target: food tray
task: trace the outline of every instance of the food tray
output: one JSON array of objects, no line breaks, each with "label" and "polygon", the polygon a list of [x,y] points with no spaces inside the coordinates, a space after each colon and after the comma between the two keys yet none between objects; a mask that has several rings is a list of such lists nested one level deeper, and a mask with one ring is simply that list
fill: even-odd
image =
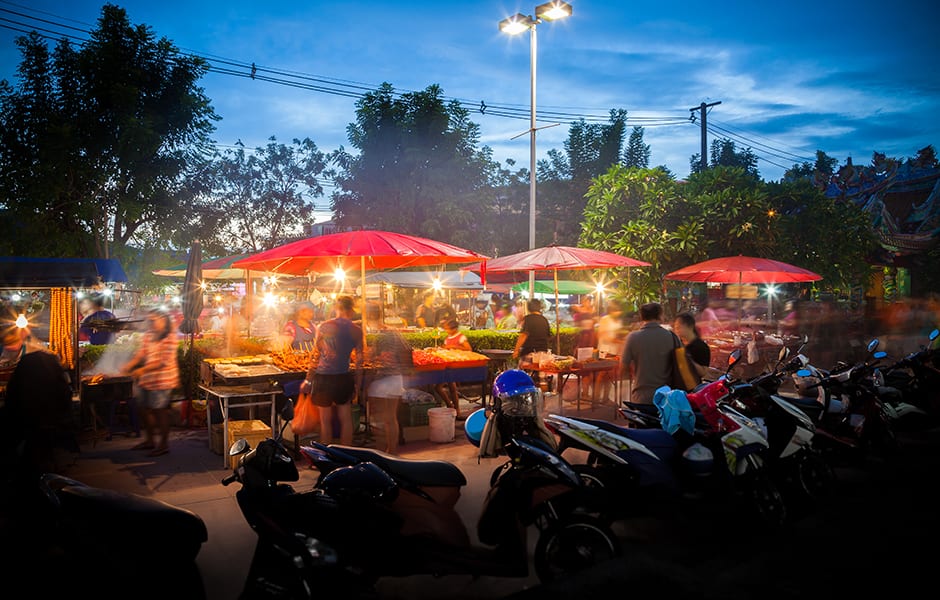
[{"label": "food tray", "polygon": [[487,365],[489,361],[486,359],[479,359],[481,360],[464,361],[447,363],[447,367],[452,368],[466,368],[479,367]]},{"label": "food tray", "polygon": [[428,364],[416,365],[413,368],[417,371],[434,371],[443,370],[448,367],[448,363],[426,363]]}]

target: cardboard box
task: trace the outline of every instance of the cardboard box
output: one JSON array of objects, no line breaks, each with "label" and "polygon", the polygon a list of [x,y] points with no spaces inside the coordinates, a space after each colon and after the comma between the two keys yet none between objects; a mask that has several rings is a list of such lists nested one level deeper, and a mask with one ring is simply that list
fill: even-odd
[{"label": "cardboard box", "polygon": [[[272,435],[271,428],[262,421],[258,420],[247,420],[245,421],[229,421],[228,428],[229,438],[225,453],[237,439],[245,438],[252,449],[256,448],[259,443]],[[234,469],[240,457],[230,457],[230,462],[233,469]]]}]

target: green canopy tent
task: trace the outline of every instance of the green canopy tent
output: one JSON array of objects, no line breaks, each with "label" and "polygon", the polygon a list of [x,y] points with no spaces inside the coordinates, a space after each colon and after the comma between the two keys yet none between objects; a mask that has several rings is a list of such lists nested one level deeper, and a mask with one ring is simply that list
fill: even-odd
[{"label": "green canopy tent", "polygon": [[[556,293],[565,295],[594,293],[596,290],[596,286],[589,282],[573,280],[558,280],[556,289],[554,280],[535,280],[534,293],[551,294]],[[529,291],[529,282],[527,281],[512,286],[512,291],[525,292]]]}]

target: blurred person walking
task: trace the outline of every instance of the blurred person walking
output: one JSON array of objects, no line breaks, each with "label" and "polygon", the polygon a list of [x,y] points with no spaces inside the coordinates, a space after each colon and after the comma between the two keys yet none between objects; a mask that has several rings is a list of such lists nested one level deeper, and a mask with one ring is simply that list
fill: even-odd
[{"label": "blurred person walking", "polygon": [[682,312],[677,315],[674,321],[673,330],[679,337],[683,344],[686,351],[686,357],[690,359],[693,364],[699,383],[706,379],[711,377],[711,351],[708,345],[699,334],[695,318],[690,312]]},{"label": "blurred person walking", "polygon": [[[179,345],[171,315],[162,309],[153,309],[148,312],[147,319],[148,328],[144,336],[139,349],[125,365],[121,372],[134,378],[135,382],[135,400],[144,422],[145,439],[133,448],[140,450],[150,450],[148,455],[154,457],[169,453],[170,416],[169,409],[172,391],[180,385],[178,361],[177,357]],[[155,433],[159,433],[159,443],[155,438]]]},{"label": "blurred person walking", "polygon": [[655,390],[670,383],[675,345],[675,335],[661,325],[662,307],[657,301],[641,305],[639,313],[643,326],[627,335],[621,355],[621,376],[631,382],[631,392],[628,404],[638,410],[655,413],[656,410],[652,403]]}]

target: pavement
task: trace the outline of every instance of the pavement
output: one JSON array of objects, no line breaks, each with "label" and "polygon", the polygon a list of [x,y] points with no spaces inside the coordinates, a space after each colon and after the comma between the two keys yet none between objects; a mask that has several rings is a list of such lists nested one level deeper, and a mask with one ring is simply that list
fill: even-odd
[{"label": "pavement", "polygon": [[[874,460],[839,466],[836,492],[826,503],[794,521],[786,531],[771,535],[758,532],[730,513],[695,520],[641,517],[616,523],[615,529],[624,546],[624,557],[553,585],[539,585],[534,575],[522,579],[466,576],[384,578],[376,585],[379,599],[567,598],[588,596],[593,593],[654,593],[667,597],[710,598],[775,598],[842,597],[850,591],[870,592],[884,584],[897,592],[914,591],[931,580],[934,558],[920,547],[935,540],[939,529],[934,498],[940,465],[940,430],[934,429],[904,437],[905,451],[892,461]],[[87,484],[158,499],[193,511],[205,521],[209,535],[197,558],[206,600],[227,600],[239,597],[257,539],[243,518],[234,497],[238,484],[225,487],[220,482],[231,470],[223,468],[221,455],[211,452],[207,428],[173,428],[169,454],[153,458],[131,448],[141,439],[117,434],[110,440],[81,439],[79,453],[65,457],[60,472]],[[468,442],[458,422],[454,442],[439,443],[422,440],[402,444],[398,453],[405,458],[449,460],[460,468],[469,480],[456,508],[475,542],[475,525],[493,471],[505,458],[477,459],[477,448]],[[613,420],[615,411],[611,405],[594,408],[582,400],[580,415]],[[300,491],[312,486],[318,472],[301,468],[301,478],[293,486]],[[575,414],[575,403],[566,400],[561,407],[565,414]],[[370,436],[358,434],[356,444],[371,445]],[[465,415],[478,406],[467,404],[460,411]],[[565,456],[574,463],[580,456]]]}]

